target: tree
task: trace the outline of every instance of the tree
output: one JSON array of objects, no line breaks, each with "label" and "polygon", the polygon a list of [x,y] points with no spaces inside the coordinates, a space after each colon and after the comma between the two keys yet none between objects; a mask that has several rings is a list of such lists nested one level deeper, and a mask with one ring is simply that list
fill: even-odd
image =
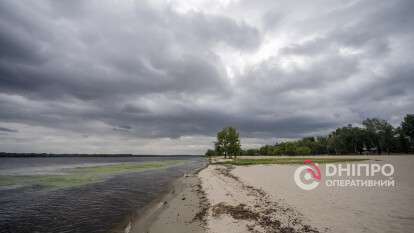
[{"label": "tree", "polygon": [[370,148],[374,148],[377,150],[378,154],[381,154],[381,149],[379,143],[378,130],[377,126],[379,125],[379,120],[374,118],[375,119],[369,119],[369,118],[365,120],[361,123],[365,126],[367,139],[367,144]]},{"label": "tree", "polygon": [[[401,127],[395,128],[385,120],[374,118],[368,118],[362,122],[363,127],[355,127],[350,124],[344,127],[338,128],[327,136],[323,137],[306,137],[298,140],[278,143],[271,145],[264,145],[258,149],[247,149],[243,151],[240,148],[240,142],[238,132],[233,128],[229,127],[225,128],[217,134],[217,142],[215,142],[215,155],[223,155],[226,157],[238,156],[241,152],[244,155],[287,155],[328,154],[332,153],[337,154],[362,154],[366,149],[370,151],[376,151],[378,154],[395,152],[402,153],[407,153],[414,150],[414,114],[407,114],[401,123]],[[210,154],[213,152],[209,151],[206,153]]]},{"label": "tree", "polygon": [[257,155],[258,154],[258,150],[256,149],[247,149],[246,154],[247,155]]},{"label": "tree", "polygon": [[259,153],[262,155],[272,155],[273,153],[273,146],[269,145],[264,145],[266,146],[262,146],[259,150]]},{"label": "tree", "polygon": [[217,155],[216,154],[216,152],[214,150],[210,149],[208,149],[205,154],[205,156],[209,157]]},{"label": "tree", "polygon": [[328,138],[323,136],[318,136],[314,146],[310,149],[312,149],[312,154],[327,154],[328,152],[327,148]]},{"label": "tree", "polygon": [[220,155],[224,155],[225,158],[229,157],[230,158],[235,157],[240,154],[241,150],[240,144],[239,133],[232,127],[226,127],[221,131],[217,133],[217,141],[215,144],[216,154]]},{"label": "tree", "polygon": [[297,156],[298,155],[307,155],[311,154],[311,149],[309,147],[305,146],[301,146],[297,147],[295,152]]},{"label": "tree", "polygon": [[328,144],[331,151],[334,151],[335,154],[342,154],[351,153],[349,152],[353,150],[352,138],[352,134],[351,130],[352,126],[347,126],[349,127],[344,127],[336,129],[336,130],[329,135]]},{"label": "tree", "polygon": [[410,143],[408,138],[405,133],[401,127],[399,127],[395,130],[396,134],[396,152],[408,153],[410,148]]},{"label": "tree", "polygon": [[364,147],[366,147],[366,140],[367,142],[366,131],[363,129],[358,127],[354,127],[351,129],[353,149],[353,153],[358,154],[356,153],[362,154],[364,150]]},{"label": "tree", "polygon": [[414,114],[407,114],[404,118],[404,119],[401,124],[401,127],[403,132],[409,139],[411,145],[411,149],[414,148]]},{"label": "tree", "polygon": [[364,119],[363,124],[367,131],[367,135],[371,142],[377,149],[378,154],[381,154],[384,150],[388,153],[390,152],[392,147],[393,147],[394,135],[394,130],[393,126],[386,121],[381,119],[373,118],[371,119],[369,118],[365,120]]},{"label": "tree", "polygon": [[[226,156],[224,152],[224,147],[219,141],[221,140],[217,139],[219,140],[214,143],[215,147],[215,154],[219,156],[224,155]],[[219,138],[218,134],[217,137],[218,138]],[[222,140],[224,140],[223,138]]]},{"label": "tree", "polygon": [[394,129],[392,125],[385,121],[384,121],[382,125],[381,124],[380,137],[380,143],[383,149],[389,154],[394,146]]},{"label": "tree", "polygon": [[[326,152],[332,152],[336,154],[361,154],[363,151],[365,145],[366,147],[366,131],[358,127],[353,127],[350,123],[348,126],[336,129],[335,131],[331,133],[327,139],[321,138],[321,146],[325,144],[327,147]],[[323,150],[323,147],[320,148]]]},{"label": "tree", "polygon": [[296,153],[296,146],[294,142],[285,142],[287,143],[283,143],[284,154],[289,155],[295,155]]}]

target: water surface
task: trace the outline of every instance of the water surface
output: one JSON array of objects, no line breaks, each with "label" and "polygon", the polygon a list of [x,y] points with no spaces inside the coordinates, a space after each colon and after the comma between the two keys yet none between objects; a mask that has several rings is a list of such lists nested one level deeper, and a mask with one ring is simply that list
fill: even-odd
[{"label": "water surface", "polygon": [[107,157],[103,158],[95,157],[29,158],[0,158],[0,232],[86,232],[110,232],[128,219],[139,214],[146,205],[168,189],[172,181],[186,173],[191,172],[204,166],[205,162],[201,157],[179,157]]}]

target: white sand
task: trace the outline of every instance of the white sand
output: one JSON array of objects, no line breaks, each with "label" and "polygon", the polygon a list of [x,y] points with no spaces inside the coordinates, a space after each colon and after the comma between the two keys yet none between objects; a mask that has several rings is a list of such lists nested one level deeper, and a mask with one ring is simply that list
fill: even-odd
[{"label": "white sand", "polygon": [[393,164],[397,175],[396,179],[397,183],[397,188],[375,188],[377,189],[341,187],[334,188],[321,185],[316,189],[311,191],[304,191],[298,188],[293,180],[293,174],[297,166],[285,165],[279,165],[238,167],[232,171],[237,176],[244,182],[262,189],[276,200],[280,200],[292,206],[306,217],[308,223],[313,226],[322,229],[328,228],[330,232],[414,232],[414,157],[408,157],[376,157],[383,160],[381,163],[387,162]]},{"label": "white sand", "polygon": [[[233,232],[271,232],[272,226],[264,222],[266,214],[272,218],[272,223],[280,221],[281,225],[280,229],[287,229],[291,227],[292,232],[305,232],[309,230],[308,226],[321,232],[414,232],[414,157],[394,157],[375,157],[382,159],[381,163],[388,162],[394,164],[396,175],[397,187],[393,189],[343,188],[330,188],[320,185],[317,189],[310,191],[304,191],[298,188],[294,182],[293,175],[297,166],[291,165],[270,165],[238,166],[228,174],[221,172],[226,170],[223,166],[211,165],[199,174],[204,189],[211,205],[207,218],[207,230],[212,233]],[[240,219],[225,211],[214,215],[214,206],[219,206],[221,202],[229,206],[236,206],[240,204],[245,204],[248,210],[257,214],[258,218]],[[261,194],[260,190],[266,192]]]},{"label": "white sand", "polygon": [[[201,178],[202,186],[212,207],[222,202],[228,203],[230,205],[237,205],[241,203],[253,203],[253,197],[250,197],[245,194],[239,184],[230,178],[222,175],[216,170],[214,170],[220,166],[211,165],[199,173],[199,177]],[[249,221],[241,220],[235,220],[229,216],[213,217],[210,209],[208,213],[207,220],[207,227],[210,233],[216,233],[249,232],[245,224],[249,224]]]},{"label": "white sand", "polygon": [[[304,232],[303,229],[308,229],[309,226],[302,224],[302,216],[292,209],[287,206],[274,202],[271,197],[253,187],[247,186],[231,175],[226,175],[227,169],[223,166],[215,165],[211,165],[199,173],[202,183],[203,188],[211,205],[207,217],[207,231],[213,233],[223,233],[266,232],[277,232],[276,229],[287,232]],[[243,211],[236,212],[234,213],[242,216],[234,216],[230,213],[215,214],[215,208],[224,203],[227,207],[234,208],[242,204]]]}]

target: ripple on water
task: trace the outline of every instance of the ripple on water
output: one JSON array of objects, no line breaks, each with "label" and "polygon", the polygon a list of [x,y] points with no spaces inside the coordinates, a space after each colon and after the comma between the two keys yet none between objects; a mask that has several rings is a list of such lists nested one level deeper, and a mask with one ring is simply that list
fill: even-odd
[{"label": "ripple on water", "polygon": [[0,232],[17,232],[21,233],[30,232],[87,232],[107,232],[130,216],[137,213],[147,204],[161,193],[167,191],[170,183],[188,171],[201,167],[205,163],[200,159],[191,158],[187,163],[163,169],[150,170],[134,173],[120,174],[98,183],[63,189],[45,189],[40,186],[31,186],[14,189],[0,190]]}]

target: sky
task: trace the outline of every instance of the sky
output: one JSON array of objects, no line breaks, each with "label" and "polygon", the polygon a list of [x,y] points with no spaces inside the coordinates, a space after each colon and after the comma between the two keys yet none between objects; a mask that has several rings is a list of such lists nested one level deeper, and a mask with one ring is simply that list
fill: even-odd
[{"label": "sky", "polygon": [[201,154],[213,145],[217,131],[226,126],[233,126],[239,130],[243,147],[252,147],[309,136],[325,135],[334,129],[349,124],[359,125],[364,118],[373,117],[384,119],[397,126],[405,114],[414,112],[414,0],[316,0],[310,1],[278,0],[150,0],[87,0],[58,1],[50,0],[6,0],[0,2],[0,151],[9,152],[174,154]]}]

